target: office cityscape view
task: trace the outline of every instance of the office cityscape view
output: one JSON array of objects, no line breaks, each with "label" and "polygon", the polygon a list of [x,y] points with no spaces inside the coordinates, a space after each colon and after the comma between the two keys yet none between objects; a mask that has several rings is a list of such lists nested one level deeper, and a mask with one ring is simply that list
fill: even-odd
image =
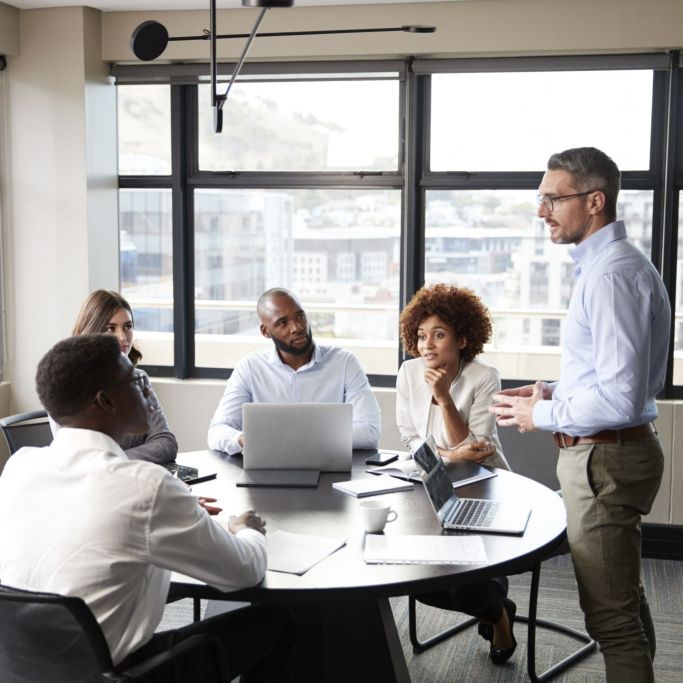
[{"label": "office cityscape view", "polygon": [[[401,193],[397,188],[347,189],[221,188],[199,187],[194,190],[194,281],[196,357],[197,366],[232,367],[238,359],[225,351],[235,339],[258,341],[260,335],[253,304],[263,290],[282,285],[301,295],[317,337],[359,352],[368,373],[395,374],[398,365]],[[551,244],[543,220],[536,217],[536,191],[527,190],[428,190],[425,199],[425,283],[444,282],[473,289],[491,310],[495,330],[486,354],[504,353],[493,357],[505,378],[525,378],[525,372],[513,358],[533,353],[557,354],[562,338],[562,325],[574,278],[574,266],[567,247]],[[364,135],[362,149],[341,151],[353,135],[340,120],[324,120],[283,109],[273,97],[272,85],[255,84],[255,91],[236,96],[232,134],[212,142],[205,114],[199,109],[199,166],[220,173],[229,158],[236,168],[252,168],[256,162],[243,136],[262,136],[261,148],[278,150],[261,163],[278,171],[290,167],[335,170],[359,166],[370,172],[397,166],[386,141],[378,140],[375,149]],[[173,345],[173,291],[172,204],[170,190],[162,188],[120,189],[121,291],[134,304],[138,331]],[[166,124],[168,89],[132,86],[119,99],[119,126],[133,120],[132,130],[120,136],[120,169],[141,175],[170,174],[170,131]],[[653,213],[653,191],[625,189],[620,196],[618,215],[625,220],[631,240],[650,256]],[[379,81],[382,102],[396,92],[393,82]],[[138,115],[126,116],[126,110],[155,112],[145,123]],[[214,342],[218,337],[226,338],[220,353]],[[394,111],[385,105],[381,115]],[[680,346],[677,323],[676,348]]]}]

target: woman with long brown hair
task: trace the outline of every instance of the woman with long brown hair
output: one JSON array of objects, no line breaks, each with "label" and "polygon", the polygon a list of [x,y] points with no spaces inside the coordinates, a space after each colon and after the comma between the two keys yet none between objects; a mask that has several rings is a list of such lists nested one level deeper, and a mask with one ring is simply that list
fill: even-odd
[{"label": "woman with long brown hair", "polygon": [[[132,310],[125,298],[115,291],[100,289],[91,293],[81,306],[72,334],[75,335],[104,333],[116,336],[121,352],[128,356],[132,363],[136,366],[143,354],[133,345],[134,323]],[[151,386],[149,401],[154,405],[154,411],[150,419],[150,431],[143,435],[130,435],[125,437],[120,445],[131,459],[140,459],[165,465],[175,461],[178,449],[177,441],[170,429],[163,411]],[[150,380],[144,371],[140,370],[147,384]],[[60,428],[51,420],[53,432]]]}]

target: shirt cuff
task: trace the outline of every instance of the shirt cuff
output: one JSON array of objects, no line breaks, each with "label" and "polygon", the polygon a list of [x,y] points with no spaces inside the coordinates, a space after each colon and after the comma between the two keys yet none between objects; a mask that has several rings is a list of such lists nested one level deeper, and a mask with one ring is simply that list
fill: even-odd
[{"label": "shirt cuff", "polygon": [[540,400],[533,406],[532,417],[535,427],[541,430],[551,431],[555,431],[552,414],[553,406],[553,400]]},{"label": "shirt cuff", "polygon": [[226,452],[230,455],[234,455],[239,453],[242,451],[242,447],[239,441],[239,437],[241,434],[241,432],[236,432],[235,436],[234,436],[228,441],[227,448]]},{"label": "shirt cuff", "polygon": [[235,534],[236,537],[250,537],[254,539],[260,545],[265,548],[266,544],[266,540],[264,534],[251,528],[247,527],[242,529]]}]

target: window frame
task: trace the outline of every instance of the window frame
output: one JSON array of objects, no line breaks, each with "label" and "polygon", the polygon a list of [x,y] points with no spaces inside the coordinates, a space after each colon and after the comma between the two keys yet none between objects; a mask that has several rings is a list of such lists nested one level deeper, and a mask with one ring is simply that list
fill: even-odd
[{"label": "window frame", "polygon": [[[246,65],[241,74],[246,77],[263,74],[320,74],[319,80],[338,80],[345,75],[358,78],[371,74],[396,74],[391,78],[398,82],[398,166],[396,171],[295,172],[269,171],[219,172],[199,169],[198,128],[198,79],[186,73],[181,80],[170,80],[172,153],[172,172],[170,176],[145,176],[133,175],[119,176],[119,189],[142,188],[171,188],[173,211],[174,366],[145,365],[151,376],[173,376],[180,379],[195,378],[223,378],[230,375],[232,369],[209,367],[198,367],[195,363],[194,296],[194,190],[215,188],[226,189],[363,189],[380,188],[402,190],[404,186],[404,156],[401,151],[405,101],[406,61],[360,62],[315,63],[275,64]],[[116,67],[111,71],[117,78],[117,84],[129,84],[158,82],[149,74],[153,67]],[[395,375],[382,375],[369,373],[368,377],[373,386],[394,387]],[[401,216],[404,210],[402,201]]]},{"label": "window frame", "polygon": [[[434,172],[430,168],[431,75],[441,73],[643,69],[653,70],[650,168],[622,173],[622,189],[653,191],[652,242],[651,260],[661,274],[672,303],[672,328],[663,398],[683,398],[683,386],[673,386],[673,340],[675,320],[679,192],[683,192],[683,77],[678,52],[649,54],[457,59],[408,58],[404,60],[266,63],[245,65],[243,76],[315,74],[332,79],[348,74],[399,73],[399,142],[398,169],[394,172],[218,172],[198,170],[198,119],[197,82],[206,72],[206,65],[192,64],[113,66],[111,71],[118,84],[169,82],[171,102],[172,172],[170,176],[119,176],[119,188],[170,188],[173,194],[174,366],[146,366],[152,376],[174,376],[178,378],[226,378],[232,370],[223,368],[196,367],[194,360],[194,219],[193,190],[206,188],[281,189],[335,188],[346,189],[388,188],[402,191],[401,212],[399,307],[401,311],[424,282],[426,192],[433,190],[536,190],[544,172]],[[368,374],[372,386],[394,387],[395,375]],[[534,380],[504,380],[504,386],[518,386]],[[230,75],[233,64],[220,64],[219,74]],[[399,340],[397,352],[399,365],[406,358]]]}]

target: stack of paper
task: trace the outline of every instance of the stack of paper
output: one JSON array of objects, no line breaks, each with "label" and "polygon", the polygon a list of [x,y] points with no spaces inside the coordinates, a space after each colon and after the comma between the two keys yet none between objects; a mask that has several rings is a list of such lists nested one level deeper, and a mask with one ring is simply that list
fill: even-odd
[{"label": "stack of paper", "polygon": [[346,539],[339,537],[334,538],[314,536],[294,533],[279,530],[266,535],[266,542],[268,557],[268,570],[302,575],[316,564],[346,544]]},{"label": "stack of paper", "polygon": [[381,475],[377,477],[356,479],[340,482],[335,482],[331,485],[336,489],[348,494],[358,497],[362,497],[407,490],[412,490],[414,487],[412,483],[405,481],[401,481],[393,477],[386,475]]},{"label": "stack of paper", "polygon": [[463,536],[399,535],[379,535],[367,534],[365,541],[365,550],[364,559],[367,564],[482,564],[488,562],[483,537],[474,535]]}]

